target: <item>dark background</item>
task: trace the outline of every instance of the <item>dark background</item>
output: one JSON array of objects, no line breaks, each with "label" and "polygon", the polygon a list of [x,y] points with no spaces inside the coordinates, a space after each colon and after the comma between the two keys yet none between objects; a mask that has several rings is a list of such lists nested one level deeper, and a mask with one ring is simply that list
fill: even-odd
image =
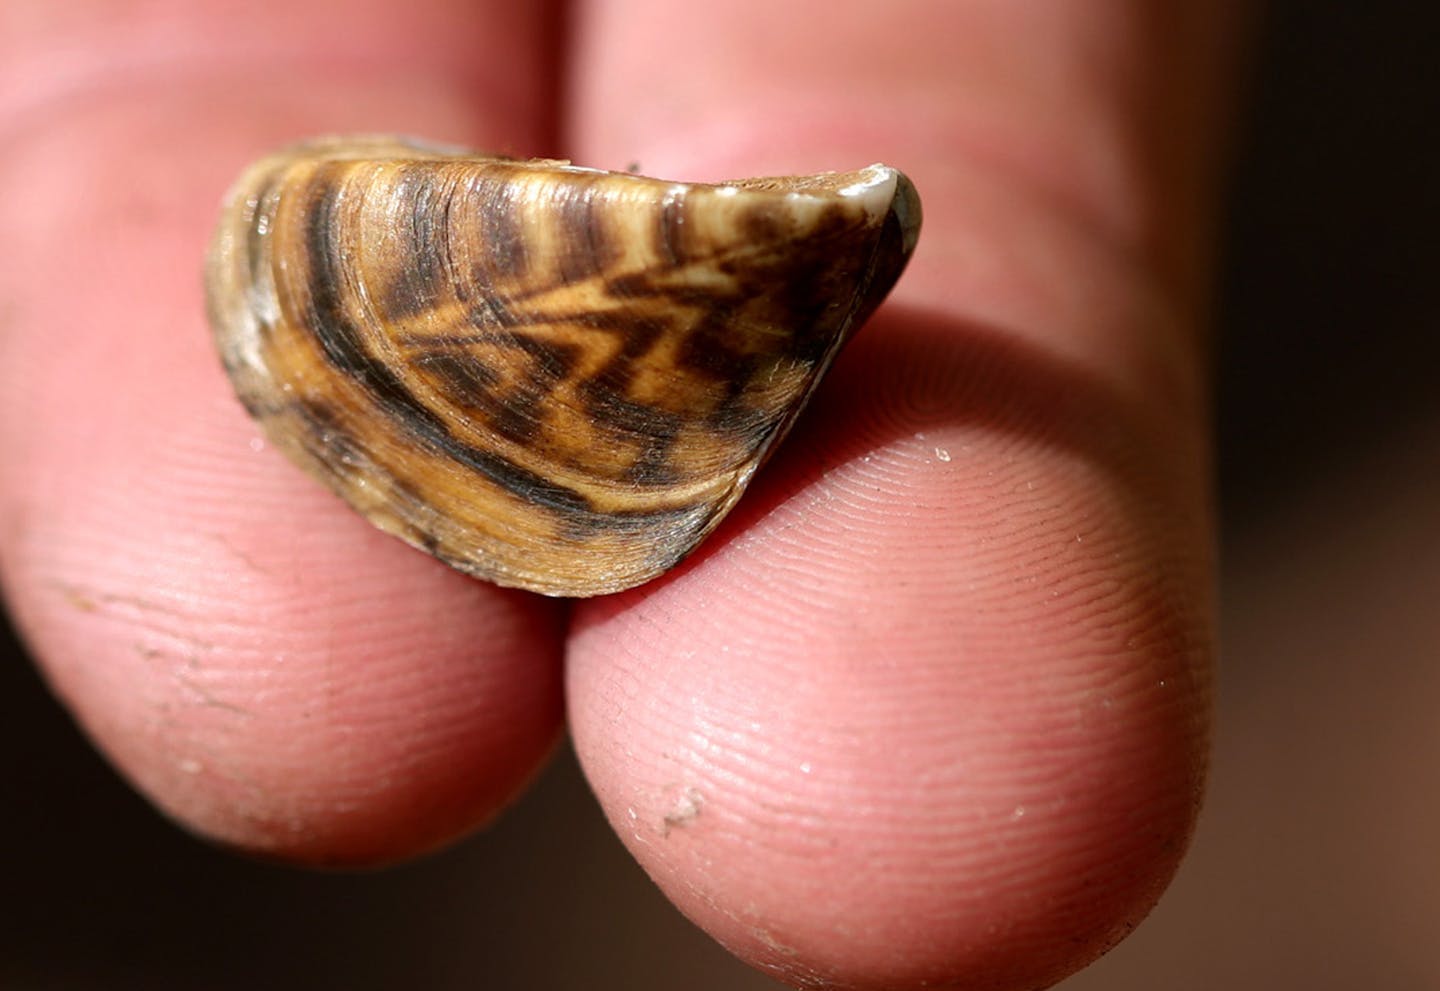
[{"label": "dark background", "polygon": [[[1440,320],[1437,316],[1440,211],[1440,9],[1430,3],[1275,2],[1265,25],[1228,205],[1223,264],[1218,428],[1225,543],[1226,661],[1214,790],[1191,861],[1150,924],[1069,988],[1440,988],[1440,901],[1440,806],[1440,733],[1429,730],[1440,682],[1412,680],[1439,666],[1440,633],[1426,621],[1440,517]],[[42,685],[7,632],[0,643],[0,989],[291,988],[776,988],[728,957],[669,908],[608,832],[568,753],[495,827],[450,851],[409,867],[372,875],[317,875],[258,865],[200,844],[154,814],[91,750]],[[1377,829],[1383,803],[1406,824]]]},{"label": "dark background", "polygon": [[1219,441],[1222,508],[1227,524],[1244,525],[1257,513],[1279,512],[1295,492],[1364,457],[1380,436],[1392,435],[1436,413],[1440,326],[1440,15],[1432,4],[1274,1],[1262,41],[1227,215],[1220,314]]}]

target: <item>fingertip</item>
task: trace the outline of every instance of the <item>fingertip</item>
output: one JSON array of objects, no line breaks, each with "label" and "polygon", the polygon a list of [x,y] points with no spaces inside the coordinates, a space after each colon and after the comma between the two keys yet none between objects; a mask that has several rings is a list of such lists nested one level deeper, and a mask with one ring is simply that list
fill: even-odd
[{"label": "fingertip", "polygon": [[[90,463],[114,488],[72,465],[64,474],[78,496],[27,506],[17,534],[7,547],[5,577],[19,623],[58,693],[115,765],[167,814],[214,841],[274,858],[311,863],[351,864],[390,861],[432,848],[490,819],[538,768],[560,733],[558,606],[470,581],[372,530],[267,450],[250,450],[254,434],[236,413],[224,474],[194,464],[150,463],[144,469],[160,492],[147,500],[126,496],[146,481],[126,477],[126,463],[96,457]],[[207,438],[175,437],[172,452],[226,446],[208,426],[196,428]]]},{"label": "fingertip", "polygon": [[[332,10],[298,8],[285,33],[271,16],[200,7],[66,36],[65,73],[52,72],[53,24],[43,17],[17,44],[17,67],[26,82],[0,110],[7,136],[0,167],[9,186],[27,191],[3,217],[10,254],[0,282],[0,568],[18,623],[50,682],[116,766],[166,813],[209,839],[271,857],[310,863],[382,863],[429,849],[493,816],[540,766],[560,733],[560,606],[475,583],[375,532],[267,447],[224,380],[205,325],[199,270],[220,197],[246,160],[305,134],[393,128],[520,149],[548,134],[538,16],[512,6],[487,25],[480,9],[439,0],[403,14],[383,3],[354,6],[344,39],[333,36]],[[510,30],[510,44],[476,70],[473,32]],[[477,107],[473,86],[499,75],[513,100]],[[374,57],[383,47],[396,57],[382,74]]]},{"label": "fingertip", "polygon": [[[718,570],[709,581],[697,571],[623,612],[583,626],[570,655],[571,731],[587,775],[610,821],[636,858],[684,913],[739,956],[795,985],[883,988],[1048,986],[1103,953],[1142,919],[1164,890],[1189,840],[1203,782],[1204,720],[1194,688],[1154,677],[1158,659],[1137,651],[1127,663],[1150,674],[1126,676],[1091,659],[1071,671],[1044,669],[1026,652],[955,646],[940,654],[898,644],[888,652],[854,648],[869,630],[807,627],[796,615],[812,607]],[[764,642],[746,614],[762,611],[794,631]],[[734,622],[727,630],[688,619],[708,612]]]},{"label": "fingertip", "polygon": [[1200,469],[1159,469],[1184,445],[1148,442],[1153,420],[1082,369],[979,327],[905,311],[880,318],[841,359],[816,404],[727,524],[693,561],[654,585],[578,607],[567,675],[575,747],[608,815],[638,860],[687,914],[741,956],[789,981],[861,988],[1040,987],[1082,967],[1136,925],[1158,898],[1185,848],[1199,805],[1208,739],[1210,622],[1202,535],[1190,505]]}]

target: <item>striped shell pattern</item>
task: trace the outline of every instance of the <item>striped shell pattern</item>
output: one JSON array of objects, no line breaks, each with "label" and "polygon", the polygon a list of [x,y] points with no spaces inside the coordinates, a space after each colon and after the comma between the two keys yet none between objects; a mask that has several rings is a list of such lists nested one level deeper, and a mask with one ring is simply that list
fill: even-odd
[{"label": "striped shell pattern", "polygon": [[915,246],[920,222],[919,198],[903,174],[878,164],[857,172],[686,185],[546,160],[512,161],[390,138],[319,139],[266,157],[246,170],[224,205],[207,264],[208,307],[219,350],[240,398],[274,444],[376,525],[468,574],[549,595],[588,596],[631,588],[672,568],[717,526],[794,420],[844,342],[890,290]]}]

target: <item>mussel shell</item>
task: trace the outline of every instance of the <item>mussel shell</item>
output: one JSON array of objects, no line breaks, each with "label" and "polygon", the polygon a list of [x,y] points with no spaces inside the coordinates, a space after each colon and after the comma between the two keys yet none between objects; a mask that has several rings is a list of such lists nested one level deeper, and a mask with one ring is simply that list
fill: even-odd
[{"label": "mussel shell", "polygon": [[551,595],[589,596],[633,587],[673,567],[716,527],[793,421],[845,340],[889,291],[913,249],[921,219],[915,189],[901,173],[880,165],[850,173],[687,185],[547,161],[512,161],[390,138],[316,140],[262,159],[243,174],[223,208],[207,267],[208,306],[220,353],[242,402],[276,445],[376,525],[470,575]]}]

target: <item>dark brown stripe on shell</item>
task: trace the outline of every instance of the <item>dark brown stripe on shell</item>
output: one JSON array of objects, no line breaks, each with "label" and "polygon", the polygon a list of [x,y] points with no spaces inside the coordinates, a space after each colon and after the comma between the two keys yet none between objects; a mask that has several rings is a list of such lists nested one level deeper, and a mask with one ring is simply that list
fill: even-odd
[{"label": "dark brown stripe on shell", "polygon": [[562,283],[573,284],[597,277],[604,278],[623,253],[623,245],[616,240],[605,225],[601,211],[597,209],[597,193],[602,187],[601,176],[578,173],[552,194],[554,211],[548,222],[564,235],[556,240],[562,247],[559,263],[559,276]]},{"label": "dark brown stripe on shell", "polygon": [[562,534],[565,538],[580,541],[593,539],[600,535],[623,536],[652,534],[658,530],[672,537],[692,533],[701,528],[714,515],[715,507],[706,503],[695,502],[674,506],[643,510],[620,510],[598,515],[594,520],[568,517],[562,519]]},{"label": "dark brown stripe on shell", "polygon": [[571,376],[580,356],[578,347],[550,342],[519,334],[495,335],[497,342],[528,355],[529,360],[519,382],[498,401],[485,411],[488,425],[500,435],[517,443],[529,443],[537,436],[549,417],[546,402],[559,384]]},{"label": "dark brown stripe on shell", "polygon": [[308,327],[328,364],[360,385],[383,408],[385,417],[398,429],[403,429],[439,457],[450,458],[517,496],[562,517],[566,525],[587,530],[605,528],[605,514],[598,513],[583,494],[548,480],[496,454],[480,450],[456,440],[434,412],[423,406],[385,365],[366,350],[359,330],[350,320],[336,290],[345,283],[332,233],[337,196],[334,188],[320,186],[312,195],[307,216],[305,236],[310,265],[312,291]]},{"label": "dark brown stripe on shell", "polygon": [[496,274],[508,279],[521,279],[530,267],[521,208],[523,185],[513,181],[516,170],[502,170],[500,175],[473,178],[467,186],[461,206],[466,217],[478,218],[491,265]]},{"label": "dark brown stripe on shell", "polygon": [[587,412],[607,430],[629,438],[656,439],[673,436],[680,427],[682,417],[651,404],[637,402],[603,383],[592,380],[583,384],[580,390]]},{"label": "dark brown stripe on shell", "polygon": [[434,171],[422,162],[400,169],[394,193],[400,201],[399,214],[406,220],[400,232],[403,241],[396,251],[396,259],[405,259],[403,264],[396,264],[383,297],[385,313],[389,319],[402,320],[422,315],[434,308],[436,304],[454,293],[453,263],[450,255],[449,226],[446,220],[454,186],[433,182]]},{"label": "dark brown stripe on shell", "polygon": [[466,352],[451,348],[436,348],[409,359],[419,375],[428,379],[451,401],[467,409],[484,409],[494,387],[500,383],[501,378],[495,371]]}]

